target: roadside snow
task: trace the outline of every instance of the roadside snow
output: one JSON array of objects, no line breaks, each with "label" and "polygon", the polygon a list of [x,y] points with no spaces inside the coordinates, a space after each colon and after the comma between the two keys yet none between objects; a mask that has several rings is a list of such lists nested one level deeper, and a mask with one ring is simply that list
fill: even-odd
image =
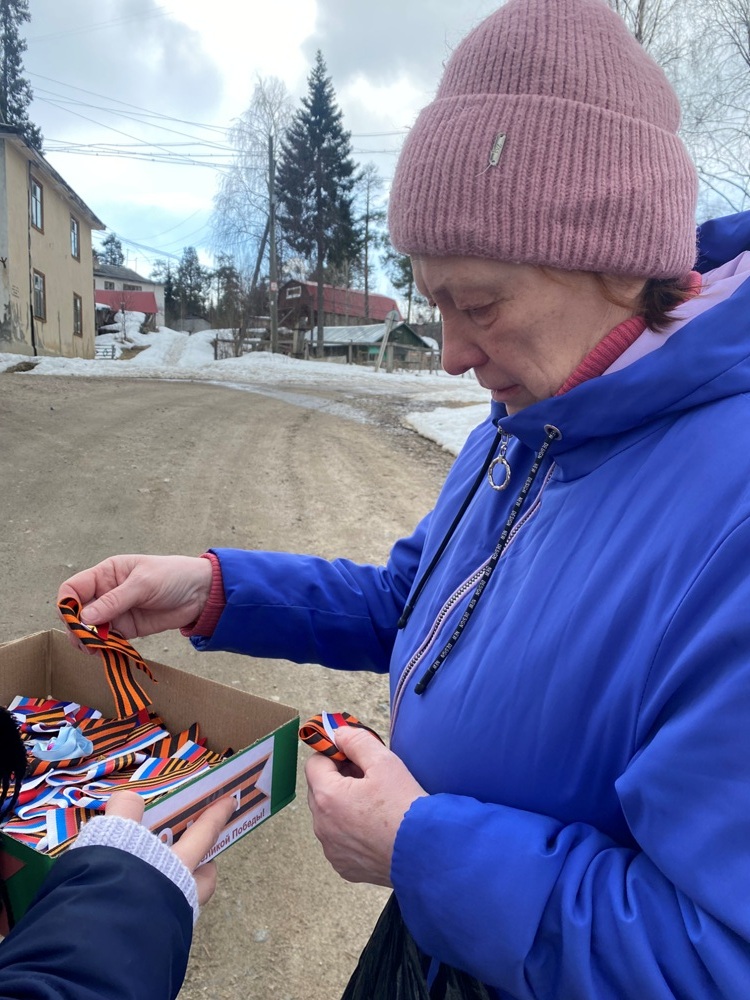
[{"label": "roadside snow", "polygon": [[126,339],[122,335],[119,322],[114,330],[97,337],[97,345],[115,343],[117,348],[128,346],[145,348],[129,360],[91,360],[50,357],[31,359],[27,356],[0,354],[0,372],[18,363],[33,360],[38,362],[29,374],[98,377],[170,379],[201,381],[245,387],[275,387],[279,389],[334,388],[346,390],[353,395],[388,395],[435,405],[434,409],[407,414],[405,422],[421,435],[436,442],[453,454],[457,454],[471,429],[484,419],[488,412],[488,394],[472,376],[454,377],[442,373],[387,373],[364,367],[294,359],[282,355],[257,352],[242,357],[215,361],[211,342],[217,331],[209,330],[190,335],[162,327],[155,333],[143,334],[138,331],[137,313],[126,315]]}]

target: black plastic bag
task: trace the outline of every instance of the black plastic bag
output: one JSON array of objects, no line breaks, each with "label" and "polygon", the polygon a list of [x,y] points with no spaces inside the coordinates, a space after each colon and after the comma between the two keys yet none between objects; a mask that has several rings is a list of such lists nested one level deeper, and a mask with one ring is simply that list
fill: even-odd
[{"label": "black plastic bag", "polygon": [[431,961],[419,948],[404,924],[396,898],[394,893],[388,901],[359,960],[358,964],[342,996],[342,1000],[490,1000],[486,988],[477,980],[461,971],[442,964],[430,990],[427,985],[427,974]]}]

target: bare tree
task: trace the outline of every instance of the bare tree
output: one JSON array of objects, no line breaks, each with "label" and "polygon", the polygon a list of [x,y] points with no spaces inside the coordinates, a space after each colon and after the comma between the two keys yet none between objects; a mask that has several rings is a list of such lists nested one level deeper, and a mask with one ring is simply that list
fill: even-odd
[{"label": "bare tree", "polygon": [[685,30],[685,13],[690,0],[608,0],[611,7],[622,16],[631,31],[640,44],[649,51],[665,70],[684,53],[688,35]]},{"label": "bare tree", "polygon": [[683,111],[681,133],[695,161],[701,182],[698,214],[703,217],[750,208],[750,0],[608,0],[609,5],[621,15],[635,37],[661,65],[678,92]]},{"label": "bare tree", "polygon": [[233,124],[228,137],[235,152],[234,161],[222,180],[214,200],[213,235],[216,249],[233,255],[239,268],[252,272],[251,287],[255,287],[268,246],[270,209],[269,198],[269,138],[277,148],[287,129],[292,112],[292,101],[284,83],[276,77],[258,79],[248,108]]},{"label": "bare tree", "polygon": [[369,319],[369,300],[371,277],[376,265],[377,250],[382,247],[386,222],[386,212],[382,199],[384,183],[374,163],[369,162],[362,169],[355,183],[355,206],[356,216],[355,221],[359,232],[360,248],[360,261],[364,292],[364,316]]},{"label": "bare tree", "polygon": [[750,0],[706,0],[699,13],[694,51],[695,76],[703,84],[695,89],[687,106],[692,114],[692,133],[688,139],[694,152],[702,184],[704,214],[741,211],[750,208]]}]

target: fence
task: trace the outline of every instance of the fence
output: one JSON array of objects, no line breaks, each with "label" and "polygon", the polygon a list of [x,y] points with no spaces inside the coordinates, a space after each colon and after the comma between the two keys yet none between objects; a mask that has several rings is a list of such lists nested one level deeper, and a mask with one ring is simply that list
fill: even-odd
[{"label": "fence", "polygon": [[[375,346],[358,343],[341,344],[325,347],[322,358],[311,354],[309,342],[303,345],[304,353],[295,355],[292,341],[285,338],[279,341],[279,353],[290,355],[306,360],[319,360],[337,363],[376,367],[380,348]],[[414,349],[395,343],[387,345],[381,368],[385,372],[399,371],[434,372],[440,369],[440,356],[438,351]],[[258,351],[270,351],[269,340],[256,337],[218,338],[213,340],[215,360],[229,359]]]}]

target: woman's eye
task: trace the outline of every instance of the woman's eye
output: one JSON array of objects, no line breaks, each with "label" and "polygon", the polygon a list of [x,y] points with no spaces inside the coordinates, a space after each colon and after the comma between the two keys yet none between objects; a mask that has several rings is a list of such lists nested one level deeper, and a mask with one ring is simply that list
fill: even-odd
[{"label": "woman's eye", "polygon": [[471,319],[481,323],[490,319],[494,316],[495,302],[481,307],[476,307],[468,309],[467,311]]}]

